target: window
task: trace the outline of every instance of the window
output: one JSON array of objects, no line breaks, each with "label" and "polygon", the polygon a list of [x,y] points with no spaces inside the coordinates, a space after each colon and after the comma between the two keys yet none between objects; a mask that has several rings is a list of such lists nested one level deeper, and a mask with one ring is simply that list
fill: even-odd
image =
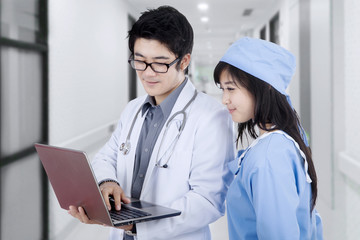
[{"label": "window", "polygon": [[[129,74],[129,102],[137,97],[137,81],[136,72],[129,64],[128,68]],[[130,30],[135,22],[135,19],[131,16],[129,14],[128,19],[128,27]],[[127,52],[129,53],[128,55],[130,56],[130,51]]]},{"label": "window", "polygon": [[42,141],[42,97],[42,54],[36,51],[26,50],[13,47],[2,46],[1,49],[1,135],[1,156],[2,160],[17,154],[28,149],[32,148],[34,142]]},{"label": "window", "polygon": [[[34,149],[34,142],[47,142],[47,118],[48,114],[47,105],[47,61],[48,57],[47,42],[47,0],[0,0],[0,17],[1,21],[0,30],[1,34],[0,43],[0,177],[0,201],[2,212],[0,220],[0,239],[48,239],[47,179],[42,169]],[[22,226],[22,231],[18,230],[18,225]],[[18,206],[13,202],[19,202]],[[27,220],[31,217],[31,221]]]},{"label": "window", "polygon": [[264,26],[263,27],[260,31],[260,39],[266,40],[266,25]]},{"label": "window", "polygon": [[279,44],[279,13],[277,13],[270,21],[269,27],[270,29],[269,34],[270,32],[270,41],[274,43]]}]

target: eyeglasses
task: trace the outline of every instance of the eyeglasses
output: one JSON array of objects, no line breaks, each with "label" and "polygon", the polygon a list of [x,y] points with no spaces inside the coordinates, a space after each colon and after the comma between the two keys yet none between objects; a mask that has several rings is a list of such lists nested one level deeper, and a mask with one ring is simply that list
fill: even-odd
[{"label": "eyeglasses", "polygon": [[147,63],[143,61],[138,60],[130,59],[128,61],[132,68],[138,71],[145,71],[149,65],[153,71],[157,73],[167,73],[169,68],[180,60],[180,58],[177,58],[172,62],[168,64],[164,63],[159,63],[155,62],[151,63]]}]

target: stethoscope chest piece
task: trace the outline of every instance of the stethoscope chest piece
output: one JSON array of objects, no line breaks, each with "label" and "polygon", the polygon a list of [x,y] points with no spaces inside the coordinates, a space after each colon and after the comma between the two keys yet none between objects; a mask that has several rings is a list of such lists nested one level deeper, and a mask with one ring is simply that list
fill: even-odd
[{"label": "stethoscope chest piece", "polygon": [[[162,161],[165,162],[162,164],[160,163],[161,159],[159,159],[159,152],[161,151],[158,151],[156,159],[156,166],[160,168],[167,168],[169,167],[168,163],[171,156],[182,132],[185,126],[187,119],[187,115],[185,111],[189,106],[195,99],[197,95],[197,91],[195,90],[193,97],[192,97],[182,110],[175,113],[171,116],[165,126],[165,128],[163,136],[160,143],[159,150],[160,150],[162,146],[170,124],[176,120],[174,120],[177,115],[183,115],[183,120],[180,127],[179,131],[174,141],[171,145],[171,149],[170,154],[168,154],[167,160]],[[134,127],[137,117],[140,112],[142,108],[141,106],[135,115],[130,128],[127,136],[125,142],[121,143],[119,150],[123,153],[121,154],[126,155],[131,151],[130,137]]]},{"label": "stethoscope chest piece", "polygon": [[127,155],[130,151],[131,147],[130,142],[125,142],[121,144],[120,147],[120,151],[125,155]]}]

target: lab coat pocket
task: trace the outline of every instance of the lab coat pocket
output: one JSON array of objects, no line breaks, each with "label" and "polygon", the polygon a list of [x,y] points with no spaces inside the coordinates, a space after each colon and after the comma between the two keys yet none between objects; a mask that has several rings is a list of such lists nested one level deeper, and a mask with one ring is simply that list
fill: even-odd
[{"label": "lab coat pocket", "polygon": [[174,180],[174,183],[179,182],[185,181],[187,182],[189,177],[191,161],[192,152],[191,151],[183,150],[175,150],[171,156],[169,158],[167,162],[167,168],[161,168],[157,167],[158,171],[156,178],[168,179],[168,181],[170,181]]},{"label": "lab coat pocket", "polygon": [[149,181],[144,190],[143,195],[144,199],[150,200],[158,203],[167,204],[183,196],[187,192],[189,191],[189,177],[191,158],[191,151],[186,151],[175,150],[169,159],[167,168],[155,167],[153,171],[151,176],[149,176]]},{"label": "lab coat pocket", "polygon": [[158,141],[160,143],[158,147],[157,159],[157,163],[160,164],[164,165],[169,159],[174,152],[177,147],[179,136],[180,138],[180,127],[182,122],[178,119],[174,119],[168,124],[167,128],[165,124],[165,127],[163,131],[160,135]]}]

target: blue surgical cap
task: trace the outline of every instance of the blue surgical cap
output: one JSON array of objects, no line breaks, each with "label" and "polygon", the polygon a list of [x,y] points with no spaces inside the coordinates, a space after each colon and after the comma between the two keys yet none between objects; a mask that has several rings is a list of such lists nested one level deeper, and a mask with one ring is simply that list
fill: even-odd
[{"label": "blue surgical cap", "polygon": [[[244,37],[233,43],[228,49],[220,61],[227,63],[252,75],[269,84],[282,94],[286,96],[287,100],[292,108],[293,108],[289,95],[285,92],[295,72],[296,62],[294,55],[287,50],[276,44],[264,40],[246,37]],[[300,124],[299,128],[304,142],[307,146],[309,145],[307,139],[305,131]]]},{"label": "blue surgical cap", "polygon": [[232,44],[220,61],[225,62],[254,76],[268,83],[281,93],[287,97],[286,90],[295,72],[296,64],[294,55],[285,49],[276,44],[264,40],[246,37],[244,37]]}]

